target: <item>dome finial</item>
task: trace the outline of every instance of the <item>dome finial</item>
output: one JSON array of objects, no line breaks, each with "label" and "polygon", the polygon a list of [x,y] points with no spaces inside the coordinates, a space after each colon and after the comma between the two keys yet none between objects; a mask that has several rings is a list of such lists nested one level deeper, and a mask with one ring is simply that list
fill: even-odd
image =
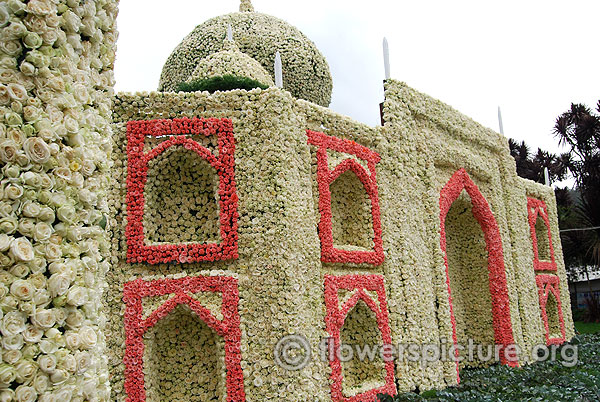
[{"label": "dome finial", "polygon": [[254,12],[254,8],[251,2],[251,0],[241,0],[239,11],[242,12]]}]

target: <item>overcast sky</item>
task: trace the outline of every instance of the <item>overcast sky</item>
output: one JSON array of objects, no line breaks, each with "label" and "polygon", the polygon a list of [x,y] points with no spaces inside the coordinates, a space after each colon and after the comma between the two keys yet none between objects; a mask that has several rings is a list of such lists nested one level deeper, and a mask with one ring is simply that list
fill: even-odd
[{"label": "overcast sky", "polygon": [[[555,152],[560,149],[552,133],[555,118],[574,102],[595,106],[600,98],[600,62],[598,36],[600,1],[596,0],[498,0],[494,1],[482,0],[420,0],[416,1],[386,0],[355,1],[351,0],[253,0],[254,10],[278,17],[297,27],[313,41],[328,60],[334,83],[331,109],[370,125],[379,123],[379,105],[383,98],[382,81],[384,77],[382,38],[387,36],[390,48],[392,77],[445,102],[483,125],[498,131],[497,107],[501,105],[506,136],[526,141],[532,148],[540,147]],[[171,52],[192,29],[209,18],[239,10],[239,0],[121,0],[118,20],[119,37],[115,72],[118,91],[151,91],[157,88],[162,66]]]}]

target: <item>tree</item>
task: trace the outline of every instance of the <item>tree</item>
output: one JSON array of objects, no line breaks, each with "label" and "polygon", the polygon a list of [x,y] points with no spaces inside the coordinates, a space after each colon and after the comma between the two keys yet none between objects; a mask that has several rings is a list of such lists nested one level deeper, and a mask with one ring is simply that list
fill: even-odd
[{"label": "tree", "polygon": [[[581,104],[572,104],[570,110],[558,117],[554,129],[554,134],[559,138],[560,144],[567,146],[570,151],[570,157],[563,160],[564,164],[575,180],[577,189],[580,196],[578,202],[567,211],[573,215],[570,221],[575,223],[576,228],[569,230],[562,229],[561,236],[565,252],[565,262],[572,267],[582,267],[589,281],[589,269],[600,270],[600,114],[600,100],[596,112]],[[600,303],[597,297],[592,297],[586,301],[588,308],[588,321],[600,321]]]},{"label": "tree", "polygon": [[509,139],[510,152],[516,162],[517,174],[521,177],[529,179],[543,184],[545,180],[544,173],[544,169],[548,168],[551,181],[560,181],[565,179],[567,174],[565,159],[569,157],[567,153],[560,156],[544,151],[538,147],[537,154],[531,154],[529,148],[523,140],[520,144],[513,139]]}]

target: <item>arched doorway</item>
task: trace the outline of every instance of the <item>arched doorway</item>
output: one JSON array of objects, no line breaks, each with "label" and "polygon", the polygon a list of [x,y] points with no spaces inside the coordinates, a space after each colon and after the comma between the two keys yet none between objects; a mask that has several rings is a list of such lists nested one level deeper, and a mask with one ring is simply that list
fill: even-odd
[{"label": "arched doorway", "polygon": [[[464,169],[459,169],[451,178],[441,191],[440,196],[440,246],[444,256],[446,279],[450,308],[453,342],[457,348],[456,353],[458,358],[458,348],[464,347],[465,337],[471,335],[463,328],[457,328],[457,323],[466,327],[474,317],[480,316],[484,320],[489,320],[490,314],[494,343],[499,346],[499,354],[502,364],[513,366],[518,364],[516,357],[507,353],[506,347],[514,344],[507,284],[503,256],[502,241],[497,223],[487,201]],[[471,275],[479,275],[474,281],[488,284],[488,288],[484,291],[488,299],[486,308],[486,296],[480,293],[478,307],[467,306],[472,300],[469,290],[455,285],[456,289],[457,302],[462,303],[459,309],[460,316],[458,322],[453,303],[453,286],[450,273],[461,270],[461,265],[450,267],[449,263],[455,263],[454,247],[455,237],[449,239],[447,229],[457,234],[452,226],[464,224],[467,240],[475,242],[475,251],[470,254],[470,244],[461,244],[465,254],[473,257],[471,262],[466,265]],[[480,276],[485,274],[485,270],[477,269],[477,265],[481,266],[480,249],[477,245],[479,236],[476,232],[474,222],[478,224],[483,234],[484,265],[487,271],[487,281]],[[452,207],[458,199],[458,208]],[[457,377],[459,368],[457,361]],[[487,313],[487,317],[481,315]]]}]

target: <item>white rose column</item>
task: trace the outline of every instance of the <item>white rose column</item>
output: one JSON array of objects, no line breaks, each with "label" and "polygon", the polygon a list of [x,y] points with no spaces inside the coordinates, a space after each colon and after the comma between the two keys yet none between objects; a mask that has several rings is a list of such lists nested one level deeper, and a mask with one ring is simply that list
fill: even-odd
[{"label": "white rose column", "polygon": [[101,294],[105,287],[104,274],[108,268],[107,254],[108,244],[105,228],[107,205],[105,194],[109,170],[111,136],[109,122],[114,81],[113,68],[116,35],[115,22],[118,0],[85,1],[12,0],[0,3],[0,157],[0,307],[0,331],[2,359],[0,366],[0,401],[108,401],[110,392],[104,346],[102,301]]}]

